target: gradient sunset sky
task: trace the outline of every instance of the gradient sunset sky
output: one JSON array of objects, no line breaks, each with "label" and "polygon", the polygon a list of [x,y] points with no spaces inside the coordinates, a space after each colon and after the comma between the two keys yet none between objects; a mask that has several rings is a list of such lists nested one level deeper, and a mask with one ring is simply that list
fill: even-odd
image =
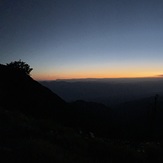
[{"label": "gradient sunset sky", "polygon": [[27,63],[33,68],[32,77],[37,80],[48,80],[68,78],[105,78],[138,77],[152,77],[163,74],[163,0],[0,0],[0,63],[4,64],[13,61],[21,59]]}]

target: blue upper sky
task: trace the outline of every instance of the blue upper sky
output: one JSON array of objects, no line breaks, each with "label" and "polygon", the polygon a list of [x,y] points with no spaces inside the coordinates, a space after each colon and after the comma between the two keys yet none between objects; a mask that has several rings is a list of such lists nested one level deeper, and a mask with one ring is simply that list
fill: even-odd
[{"label": "blue upper sky", "polygon": [[163,0],[1,0],[0,5],[0,63],[7,63],[12,61],[21,59],[31,65],[34,69],[32,75],[36,79],[76,78],[86,78],[91,77],[95,78],[114,77],[144,77],[162,75],[163,73]]}]

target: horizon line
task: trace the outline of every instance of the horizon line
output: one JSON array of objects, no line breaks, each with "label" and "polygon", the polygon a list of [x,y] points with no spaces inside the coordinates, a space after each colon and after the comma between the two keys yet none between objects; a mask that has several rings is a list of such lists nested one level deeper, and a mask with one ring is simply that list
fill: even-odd
[{"label": "horizon line", "polygon": [[38,81],[64,81],[79,80],[110,80],[108,79],[112,80],[117,79],[118,80],[119,79],[123,80],[124,79],[163,79],[163,76],[157,75],[159,76],[155,76],[151,77],[153,76],[145,77],[116,77],[112,78],[114,77],[110,78],[109,77],[107,78],[64,78],[52,79],[48,80],[50,79],[35,79]]}]

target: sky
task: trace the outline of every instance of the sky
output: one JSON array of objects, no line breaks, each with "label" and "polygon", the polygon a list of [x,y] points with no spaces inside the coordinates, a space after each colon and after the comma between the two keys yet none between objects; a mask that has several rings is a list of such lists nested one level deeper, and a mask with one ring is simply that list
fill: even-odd
[{"label": "sky", "polygon": [[33,69],[31,74],[34,79],[39,80],[48,80],[76,78],[110,78],[151,77],[162,76],[163,72],[163,0],[0,0],[0,63],[4,64],[21,59],[30,65]]}]

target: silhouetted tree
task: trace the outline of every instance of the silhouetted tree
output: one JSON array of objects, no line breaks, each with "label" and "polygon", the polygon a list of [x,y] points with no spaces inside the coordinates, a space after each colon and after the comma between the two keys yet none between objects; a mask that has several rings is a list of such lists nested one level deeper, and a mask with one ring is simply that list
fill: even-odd
[{"label": "silhouetted tree", "polygon": [[30,75],[30,73],[33,69],[34,68],[30,68],[30,66],[26,63],[20,60],[18,61],[11,62],[6,64],[7,66],[13,69],[17,69],[27,74],[28,75]]}]

